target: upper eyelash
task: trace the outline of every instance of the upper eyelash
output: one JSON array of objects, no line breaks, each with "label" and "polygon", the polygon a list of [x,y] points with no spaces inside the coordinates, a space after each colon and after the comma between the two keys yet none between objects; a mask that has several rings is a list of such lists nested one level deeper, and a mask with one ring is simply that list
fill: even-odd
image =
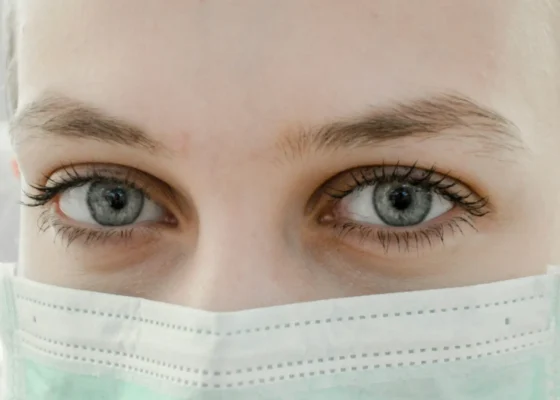
[{"label": "upper eyelash", "polygon": [[[449,172],[445,173],[439,173],[433,165],[430,169],[417,168],[417,162],[409,166],[402,166],[398,163],[395,165],[386,165],[367,167],[360,167],[348,172],[353,180],[355,182],[346,189],[339,189],[328,185],[325,189],[325,193],[335,199],[340,200],[361,187],[371,186],[375,184],[399,181],[423,187],[434,191],[446,199],[454,203],[459,205],[474,216],[481,217],[489,213],[488,207],[488,198],[479,196],[467,186],[456,179],[451,177]],[[451,191],[451,189],[459,185],[465,187],[468,191],[465,193]],[[419,172],[424,173],[420,179],[415,179],[410,176],[415,172]],[[367,172],[373,172],[373,177],[367,176]],[[404,173],[398,173],[404,168]],[[390,173],[389,169],[394,169]],[[437,175],[437,179],[433,178]]]},{"label": "upper eyelash", "polygon": [[37,193],[31,193],[25,190],[23,192],[24,196],[32,202],[21,203],[25,206],[32,207],[37,207],[44,206],[52,200],[59,194],[69,189],[79,187],[95,181],[111,182],[116,183],[123,184],[130,188],[142,191],[146,197],[150,197],[142,187],[141,187],[130,177],[131,173],[127,173],[124,177],[118,178],[108,176],[94,169],[89,169],[83,173],[78,172],[75,166],[72,165],[64,170],[64,175],[56,178],[46,177],[46,184],[30,184],[29,187]]}]

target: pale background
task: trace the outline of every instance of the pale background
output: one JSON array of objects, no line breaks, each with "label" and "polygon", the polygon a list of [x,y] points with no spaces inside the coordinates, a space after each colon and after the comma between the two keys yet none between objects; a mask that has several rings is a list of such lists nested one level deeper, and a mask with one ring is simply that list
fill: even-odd
[{"label": "pale background", "polygon": [[[10,163],[12,156],[5,128],[6,112],[6,107],[4,87],[5,77],[3,48],[0,60],[0,262],[15,261],[17,252],[17,232],[19,212],[18,199],[19,201],[18,188],[18,184],[11,172]],[[4,1],[0,0],[0,12]],[[0,28],[1,30],[3,21],[0,21]]]},{"label": "pale background", "polygon": [[[4,64],[4,59],[3,48],[2,50],[2,54],[0,57],[0,81],[1,85],[0,96],[0,120],[6,120],[6,107],[4,90],[5,74]],[[0,36],[3,29],[3,19],[0,19]],[[1,12],[3,0],[0,0],[0,10]]]}]

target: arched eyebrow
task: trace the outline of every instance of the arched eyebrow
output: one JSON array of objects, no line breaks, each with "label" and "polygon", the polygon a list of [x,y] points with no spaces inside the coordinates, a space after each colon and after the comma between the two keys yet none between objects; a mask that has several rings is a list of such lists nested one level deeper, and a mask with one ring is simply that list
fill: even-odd
[{"label": "arched eyebrow", "polygon": [[[9,130],[16,148],[19,141],[36,138],[46,138],[54,136],[72,139],[101,141],[111,144],[130,146],[151,151],[157,151],[164,148],[163,144],[151,138],[146,132],[132,124],[75,100],[60,96],[45,96],[31,103],[18,112],[10,125]],[[40,135],[32,135],[35,131]]]},{"label": "arched eyebrow", "polygon": [[490,108],[482,106],[465,96],[458,94],[447,94],[443,93],[386,107],[375,107],[361,116],[325,124],[317,127],[309,128],[281,138],[277,143],[287,157],[299,157],[311,151],[321,151],[371,146],[377,146],[394,142],[404,138],[412,138],[427,139],[444,136],[478,142],[485,149],[484,153],[489,155],[498,152],[524,150],[526,146],[522,139],[519,128],[511,121]]},{"label": "arched eyebrow", "polygon": [[[526,148],[515,124],[495,111],[477,104],[465,96],[457,94],[439,94],[433,96],[402,103],[387,107],[377,107],[360,117],[336,121],[317,127],[306,129],[280,138],[277,144],[287,157],[300,156],[312,151],[322,151],[369,146],[375,146],[409,137],[422,138],[431,138],[446,134],[482,143],[491,153],[504,150],[513,151]],[[165,145],[134,125],[68,98],[53,96],[42,98],[28,105],[17,114],[10,126],[10,130],[17,144],[20,136],[18,132],[24,133],[21,140],[29,138],[46,138],[52,136],[83,140],[95,140],[113,144],[130,146],[153,152],[165,150]],[[38,131],[39,135],[32,134]]]}]

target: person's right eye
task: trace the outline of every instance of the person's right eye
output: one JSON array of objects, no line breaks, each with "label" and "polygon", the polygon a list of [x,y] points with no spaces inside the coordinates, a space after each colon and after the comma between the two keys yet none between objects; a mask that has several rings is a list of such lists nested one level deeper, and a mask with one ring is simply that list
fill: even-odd
[{"label": "person's right eye", "polygon": [[33,193],[24,192],[30,202],[25,204],[34,207],[45,207],[40,223],[42,230],[51,227],[55,228],[57,234],[70,243],[78,239],[84,239],[88,244],[98,240],[104,242],[108,240],[129,239],[138,231],[149,232],[164,226],[172,227],[177,225],[177,220],[161,203],[161,189],[157,200],[150,193],[156,192],[151,178],[141,172],[114,166],[79,166],[68,168],[48,179],[46,185],[32,185]]},{"label": "person's right eye", "polygon": [[65,217],[77,222],[96,226],[111,227],[122,227],[147,222],[155,222],[162,221],[165,217],[165,209],[150,199],[144,191],[122,181],[107,178],[88,182],[83,185],[67,189],[58,199],[58,208]]}]

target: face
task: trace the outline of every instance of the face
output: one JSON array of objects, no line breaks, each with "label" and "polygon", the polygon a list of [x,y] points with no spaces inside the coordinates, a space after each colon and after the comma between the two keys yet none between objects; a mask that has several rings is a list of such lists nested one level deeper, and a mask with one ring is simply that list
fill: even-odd
[{"label": "face", "polygon": [[558,233],[556,222],[558,205],[557,120],[558,94],[551,84],[556,61],[552,37],[540,26],[550,13],[542,2],[437,0],[397,6],[394,0],[310,1],[167,1],[145,0],[139,8],[136,1],[22,0],[17,3],[19,101],[12,128],[25,191],[20,256],[23,273],[31,279],[56,285],[141,297],[205,309],[224,311],[327,298],[461,286],[542,273],[551,259]]}]

